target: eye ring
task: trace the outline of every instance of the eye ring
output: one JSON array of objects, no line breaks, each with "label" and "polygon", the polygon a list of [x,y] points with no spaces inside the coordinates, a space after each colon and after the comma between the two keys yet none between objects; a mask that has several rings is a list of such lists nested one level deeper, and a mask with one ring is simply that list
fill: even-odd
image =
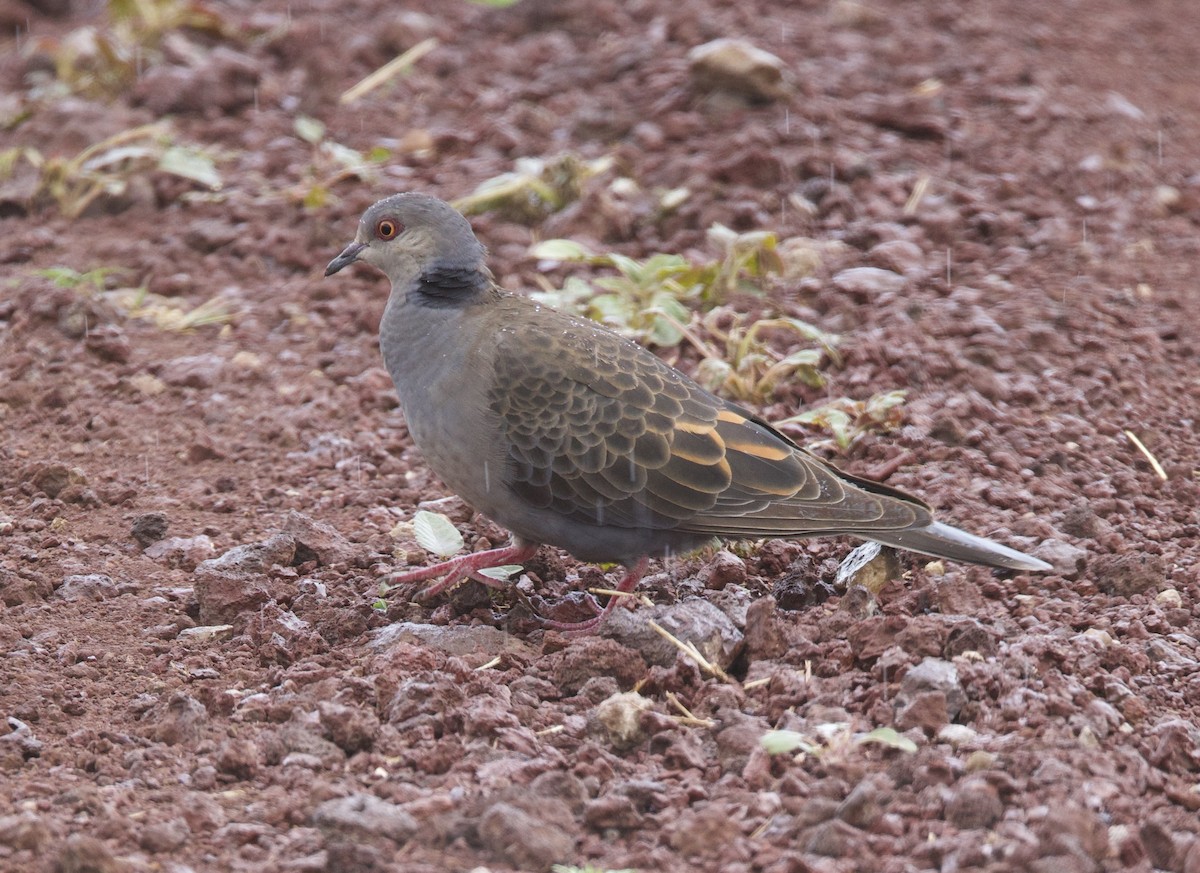
[{"label": "eye ring", "polygon": [[387,217],[379,220],[376,226],[375,231],[377,237],[382,240],[391,240],[400,234],[404,229],[404,225],[393,218]]}]

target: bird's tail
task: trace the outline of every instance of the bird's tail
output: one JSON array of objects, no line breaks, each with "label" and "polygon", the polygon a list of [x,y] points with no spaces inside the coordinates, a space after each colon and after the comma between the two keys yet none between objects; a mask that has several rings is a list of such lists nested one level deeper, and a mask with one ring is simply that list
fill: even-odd
[{"label": "bird's tail", "polygon": [[866,538],[891,546],[935,557],[1008,569],[1026,571],[1045,571],[1053,568],[1046,562],[990,540],[980,537],[946,524],[934,521],[923,527],[891,532],[873,532]]}]

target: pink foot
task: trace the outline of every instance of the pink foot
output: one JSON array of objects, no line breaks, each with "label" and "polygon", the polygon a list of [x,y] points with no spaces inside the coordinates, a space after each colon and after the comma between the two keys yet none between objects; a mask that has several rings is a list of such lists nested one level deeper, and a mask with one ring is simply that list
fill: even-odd
[{"label": "pink foot", "polygon": [[508,564],[520,564],[532,558],[538,549],[538,544],[515,543],[505,547],[464,555],[430,566],[392,575],[390,585],[397,586],[441,576],[442,578],[418,592],[417,599],[423,601],[434,597],[470,578],[492,587],[503,587],[507,583],[482,575],[479,571]]},{"label": "pink foot", "polygon": [[[541,623],[546,627],[571,633],[579,633],[593,630],[601,624],[624,597],[617,595],[610,595],[607,603],[601,610],[594,598],[591,599],[598,613],[595,617],[579,622],[563,622],[542,618]],[[642,557],[632,566],[628,568],[625,576],[615,590],[623,594],[631,593],[647,570],[649,561],[648,557]]]}]

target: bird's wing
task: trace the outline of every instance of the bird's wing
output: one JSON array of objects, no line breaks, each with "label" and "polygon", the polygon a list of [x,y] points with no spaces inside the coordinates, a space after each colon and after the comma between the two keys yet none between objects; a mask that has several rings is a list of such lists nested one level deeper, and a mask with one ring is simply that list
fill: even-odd
[{"label": "bird's wing", "polygon": [[[604,329],[542,309],[537,318],[505,318],[497,340],[490,405],[499,418],[508,453],[506,484],[532,507],[547,509],[587,524],[671,530],[737,537],[899,530],[926,523],[931,515],[923,503],[886,487],[853,479],[808,453],[750,413],[712,395],[644,349]],[[518,297],[504,302],[521,308],[533,305]]]}]

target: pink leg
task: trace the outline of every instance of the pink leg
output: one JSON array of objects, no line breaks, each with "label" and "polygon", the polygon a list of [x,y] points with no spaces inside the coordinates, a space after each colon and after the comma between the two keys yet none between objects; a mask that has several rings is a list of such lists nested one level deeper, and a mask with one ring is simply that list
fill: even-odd
[{"label": "pink leg", "polygon": [[[561,622],[548,619],[541,619],[542,623],[549,628],[570,632],[584,632],[592,630],[599,626],[612,611],[623,597],[615,595],[611,595],[603,609],[594,617],[581,622]],[[647,570],[649,561],[648,557],[642,557],[632,566],[627,568],[626,574],[615,590],[623,594],[627,594],[633,591]]]},{"label": "pink leg", "polygon": [[492,587],[501,587],[504,583],[479,574],[480,570],[511,564],[520,564],[534,557],[539,545],[515,542],[509,546],[461,556],[431,566],[393,575],[389,583],[396,586],[440,576],[444,577],[418,592],[417,599],[423,601],[434,597],[464,581],[469,577]]}]

